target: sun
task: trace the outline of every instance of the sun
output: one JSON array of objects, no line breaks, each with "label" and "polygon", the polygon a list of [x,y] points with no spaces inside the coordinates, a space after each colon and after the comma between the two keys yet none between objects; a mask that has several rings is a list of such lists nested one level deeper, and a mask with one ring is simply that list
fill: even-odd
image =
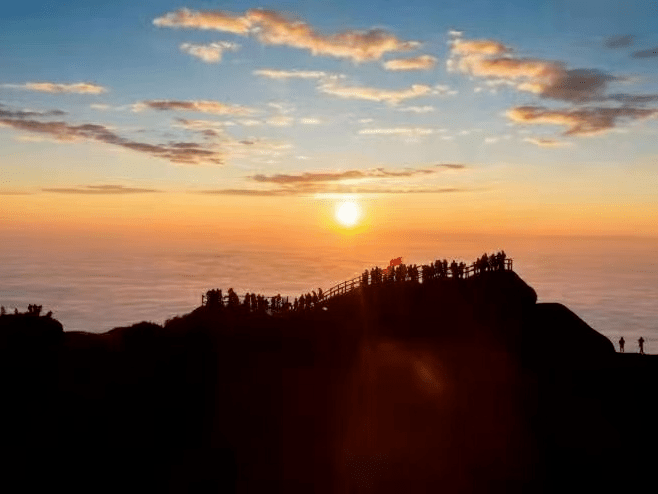
[{"label": "sun", "polygon": [[354,226],[358,222],[360,215],[360,209],[358,205],[354,202],[350,201],[346,201],[337,205],[335,216],[338,222],[347,227]]}]

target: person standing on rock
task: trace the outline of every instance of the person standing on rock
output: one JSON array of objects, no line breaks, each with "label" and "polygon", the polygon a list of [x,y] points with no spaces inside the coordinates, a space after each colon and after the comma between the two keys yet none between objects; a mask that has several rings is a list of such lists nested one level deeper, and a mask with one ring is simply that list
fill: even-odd
[{"label": "person standing on rock", "polygon": [[644,341],[643,337],[640,337],[638,341],[640,350],[639,354],[644,354],[644,350],[643,345],[644,345]]},{"label": "person standing on rock", "polygon": [[624,353],[624,347],[625,341],[623,337],[623,335],[619,340],[620,353]]}]

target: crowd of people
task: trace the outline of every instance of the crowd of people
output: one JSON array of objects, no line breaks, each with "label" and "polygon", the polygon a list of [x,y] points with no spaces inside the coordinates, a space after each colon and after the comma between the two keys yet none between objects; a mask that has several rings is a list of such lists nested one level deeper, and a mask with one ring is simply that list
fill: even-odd
[{"label": "crowd of people", "polygon": [[302,294],[291,302],[288,297],[283,297],[279,294],[270,298],[260,294],[247,292],[241,299],[231,287],[225,295],[221,289],[208,290],[202,298],[202,305],[217,309],[227,309],[249,313],[262,312],[276,312],[303,311],[318,306],[325,296],[321,288],[319,288],[317,293],[314,289],[311,293]]},{"label": "crowd of people", "polygon": [[[485,253],[470,266],[453,259],[450,263],[445,259],[419,266],[415,264],[407,265],[401,263],[401,258],[392,261],[388,268],[375,267],[362,273],[361,277],[341,284],[340,290],[329,291],[329,297],[335,294],[348,292],[360,286],[365,287],[391,283],[427,281],[448,278],[460,279],[488,271],[505,270],[507,256],[504,251],[488,255]],[[254,293],[246,293],[241,299],[231,287],[225,295],[220,289],[209,290],[202,298],[202,304],[209,307],[224,308],[246,312],[298,312],[308,310],[319,306],[327,298],[321,289],[300,295],[291,302],[288,297],[275,296],[269,297]]]},{"label": "crowd of people", "polygon": [[437,260],[432,263],[419,266],[401,264],[384,269],[377,267],[364,271],[361,276],[361,286],[377,285],[382,283],[410,281],[415,282],[420,280],[425,281],[450,277],[455,278],[462,278],[488,271],[505,270],[507,257],[504,251],[488,255],[485,253],[469,267],[463,262],[458,262],[454,259],[449,264],[446,259]]}]

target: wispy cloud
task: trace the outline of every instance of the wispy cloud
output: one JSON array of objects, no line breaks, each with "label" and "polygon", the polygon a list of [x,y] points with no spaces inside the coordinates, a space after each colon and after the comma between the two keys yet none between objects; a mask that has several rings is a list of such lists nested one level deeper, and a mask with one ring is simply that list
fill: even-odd
[{"label": "wispy cloud", "polygon": [[570,142],[562,141],[550,138],[527,137],[522,140],[540,147],[546,147],[551,148],[571,146],[573,144]]},{"label": "wispy cloud", "polygon": [[194,11],[187,9],[181,9],[174,12],[170,12],[153,20],[153,25],[160,27],[187,28],[205,30],[212,30],[237,34],[247,34],[253,27],[252,21],[245,16],[237,15],[225,12],[217,11]]},{"label": "wispy cloud", "polygon": [[508,118],[514,122],[522,124],[540,124],[557,125],[567,127],[564,135],[587,136],[601,134],[613,129],[620,120],[641,120],[658,116],[658,109],[632,108],[628,107],[616,108],[594,108],[559,110],[551,110],[543,107],[527,106],[512,108],[507,113]]},{"label": "wispy cloud", "polygon": [[384,195],[393,194],[439,194],[465,192],[467,189],[452,187],[374,187],[330,185],[307,190],[294,188],[284,188],[267,190],[259,189],[214,189],[201,191],[198,193],[213,195],[246,196],[262,196],[266,197],[279,196],[316,195],[322,196],[328,194],[356,194],[373,195],[380,194]]},{"label": "wispy cloud", "polygon": [[155,193],[160,191],[156,189],[133,187],[129,187],[121,185],[85,185],[87,186],[74,187],[64,188],[66,187],[46,188],[41,189],[42,191],[47,192],[74,194],[109,195],[124,194]]},{"label": "wispy cloud", "polygon": [[607,38],[604,44],[608,48],[614,49],[627,47],[633,44],[635,36],[631,35],[618,35]]},{"label": "wispy cloud", "polygon": [[58,116],[62,116],[66,115],[66,112],[59,110],[53,110],[41,111],[28,109],[20,110],[13,110],[0,102],[0,118],[6,118],[10,119],[15,118],[19,119],[28,118],[53,117]]},{"label": "wispy cloud", "polygon": [[437,132],[437,129],[418,127],[395,127],[391,128],[367,128],[358,130],[358,134],[363,135],[379,135],[388,136],[392,135],[415,136],[420,136],[433,134]]},{"label": "wispy cloud", "polygon": [[444,170],[463,170],[466,165],[455,163],[441,163],[420,168],[407,168],[396,170],[389,169],[382,167],[367,169],[357,169],[333,171],[314,171],[297,174],[281,174],[267,175],[259,174],[248,177],[252,182],[278,187],[267,189],[242,188],[236,189],[223,189],[204,191],[211,194],[276,196],[285,195],[340,193],[388,194],[393,193],[435,193],[454,192],[462,189],[447,187],[426,187],[408,182],[421,177],[438,173]]},{"label": "wispy cloud", "polygon": [[307,172],[300,174],[277,174],[268,176],[260,174],[252,176],[252,180],[262,183],[285,184],[311,184],[329,182],[335,182],[347,180],[364,179],[400,178],[402,177],[406,178],[421,175],[427,175],[439,172],[438,168],[429,168],[415,169],[409,168],[401,170],[388,170],[381,167],[372,169],[364,170],[354,169],[354,170],[323,172]]},{"label": "wispy cloud", "polygon": [[137,112],[149,109],[161,111],[186,111],[197,112],[221,115],[248,116],[255,112],[255,110],[247,107],[235,105],[229,105],[218,101],[206,100],[178,101],[176,100],[146,100],[132,105],[133,111]]},{"label": "wispy cloud", "polygon": [[426,113],[433,112],[435,111],[435,107],[430,105],[425,105],[427,106],[415,106],[403,107],[397,108],[398,111],[409,112],[421,114]]},{"label": "wispy cloud", "polygon": [[329,74],[323,71],[293,70],[263,69],[253,71],[254,75],[282,81],[292,79],[324,79],[330,77],[337,78],[342,76],[335,74]]},{"label": "wispy cloud", "polygon": [[4,84],[2,87],[22,89],[39,92],[52,93],[66,93],[89,94],[101,94],[107,92],[107,88],[90,82],[70,83],[38,82],[29,82],[22,84]]},{"label": "wispy cloud", "polygon": [[499,42],[491,40],[472,40],[452,39],[450,49],[451,55],[448,61],[448,71],[459,72],[476,77],[486,78],[498,84],[508,84],[519,90],[533,93],[544,97],[573,102],[584,102],[602,99],[609,82],[617,79],[613,76],[595,69],[567,69],[563,62],[537,59],[511,57],[512,50]]},{"label": "wispy cloud", "polygon": [[390,90],[364,86],[345,86],[332,83],[320,85],[318,88],[320,92],[336,96],[347,99],[357,99],[388,103],[394,106],[402,101],[428,95],[432,92],[432,87],[421,84],[414,84],[410,87],[398,90]]},{"label": "wispy cloud", "polygon": [[305,117],[299,119],[299,123],[306,125],[318,125],[323,123],[321,119],[316,118],[312,117]]},{"label": "wispy cloud", "polygon": [[421,55],[419,56],[410,58],[394,59],[384,62],[385,69],[394,71],[430,70],[435,67],[437,60],[435,57],[428,55]]},{"label": "wispy cloud", "polygon": [[654,47],[654,48],[647,49],[634,52],[632,55],[633,58],[653,58],[658,57],[658,47]]},{"label": "wispy cloud", "polygon": [[235,43],[222,41],[205,44],[200,44],[184,43],[180,45],[180,50],[207,63],[218,63],[221,61],[223,53],[226,51],[237,51],[240,47],[240,45]]},{"label": "wispy cloud", "polygon": [[90,124],[74,125],[61,121],[41,121],[21,116],[7,116],[5,111],[0,114],[0,127],[7,127],[22,132],[49,136],[61,142],[90,141],[112,145],[164,159],[174,163],[189,164],[223,164],[226,157],[224,152],[220,149],[213,148],[192,142],[170,142],[166,144],[151,144],[132,140],[118,135],[106,126],[98,124]]},{"label": "wispy cloud", "polygon": [[270,45],[283,45],[310,51],[314,55],[323,55],[351,59],[356,62],[379,60],[386,53],[412,50],[419,46],[418,42],[401,40],[392,34],[380,29],[373,29],[366,31],[349,30],[329,35],[320,34],[313,28],[301,20],[289,18],[275,11],[260,9],[249,9],[242,15],[219,11],[195,11],[187,9],[180,9],[157,18],[153,21],[154,25],[161,27],[187,28],[219,31],[254,37],[262,43]]}]

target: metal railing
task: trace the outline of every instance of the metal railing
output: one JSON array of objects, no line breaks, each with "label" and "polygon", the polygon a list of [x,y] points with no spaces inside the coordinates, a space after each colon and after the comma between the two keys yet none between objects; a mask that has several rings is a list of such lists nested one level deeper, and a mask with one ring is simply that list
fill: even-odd
[{"label": "metal railing", "polygon": [[[476,261],[470,265],[464,267],[460,270],[452,270],[450,263],[447,269],[443,276],[436,276],[432,279],[453,278],[470,278],[483,272],[487,272],[501,270],[500,266],[498,269],[490,267],[481,268]],[[323,300],[325,301],[338,296],[343,295],[361,287],[364,275],[359,276],[339,283],[323,293]],[[513,270],[513,260],[510,258],[505,258],[501,266],[503,270]],[[368,286],[373,286],[372,270],[368,272]],[[418,276],[418,281],[422,283],[422,269],[419,269]],[[390,283],[386,277],[381,284],[385,284]]]},{"label": "metal railing", "polygon": [[[465,279],[480,275],[483,272],[506,270],[513,271],[513,260],[510,258],[505,258],[497,265],[481,266],[478,261],[466,266],[462,263],[461,267],[456,264],[450,264],[444,265],[444,269],[441,273],[437,273],[431,278],[436,280],[450,278]],[[325,302],[333,298],[347,294],[361,287],[364,280],[367,280],[367,286],[374,286],[394,283],[411,281],[407,273],[407,278],[403,281],[392,280],[387,276],[383,276],[380,282],[374,281],[372,275],[373,269],[367,272],[367,277],[363,274],[354,278],[339,283],[333,286],[328,290],[322,292],[322,296],[318,299],[318,303]],[[422,266],[415,266],[418,270],[417,275],[417,281],[423,283]],[[284,306],[292,307],[289,301],[289,297],[282,297]],[[227,305],[229,298],[228,294],[222,294],[223,305]],[[206,305],[205,295],[202,294],[202,305]],[[276,297],[265,297],[268,299],[274,299]],[[241,303],[244,299],[243,296],[242,300],[238,299]]]}]

